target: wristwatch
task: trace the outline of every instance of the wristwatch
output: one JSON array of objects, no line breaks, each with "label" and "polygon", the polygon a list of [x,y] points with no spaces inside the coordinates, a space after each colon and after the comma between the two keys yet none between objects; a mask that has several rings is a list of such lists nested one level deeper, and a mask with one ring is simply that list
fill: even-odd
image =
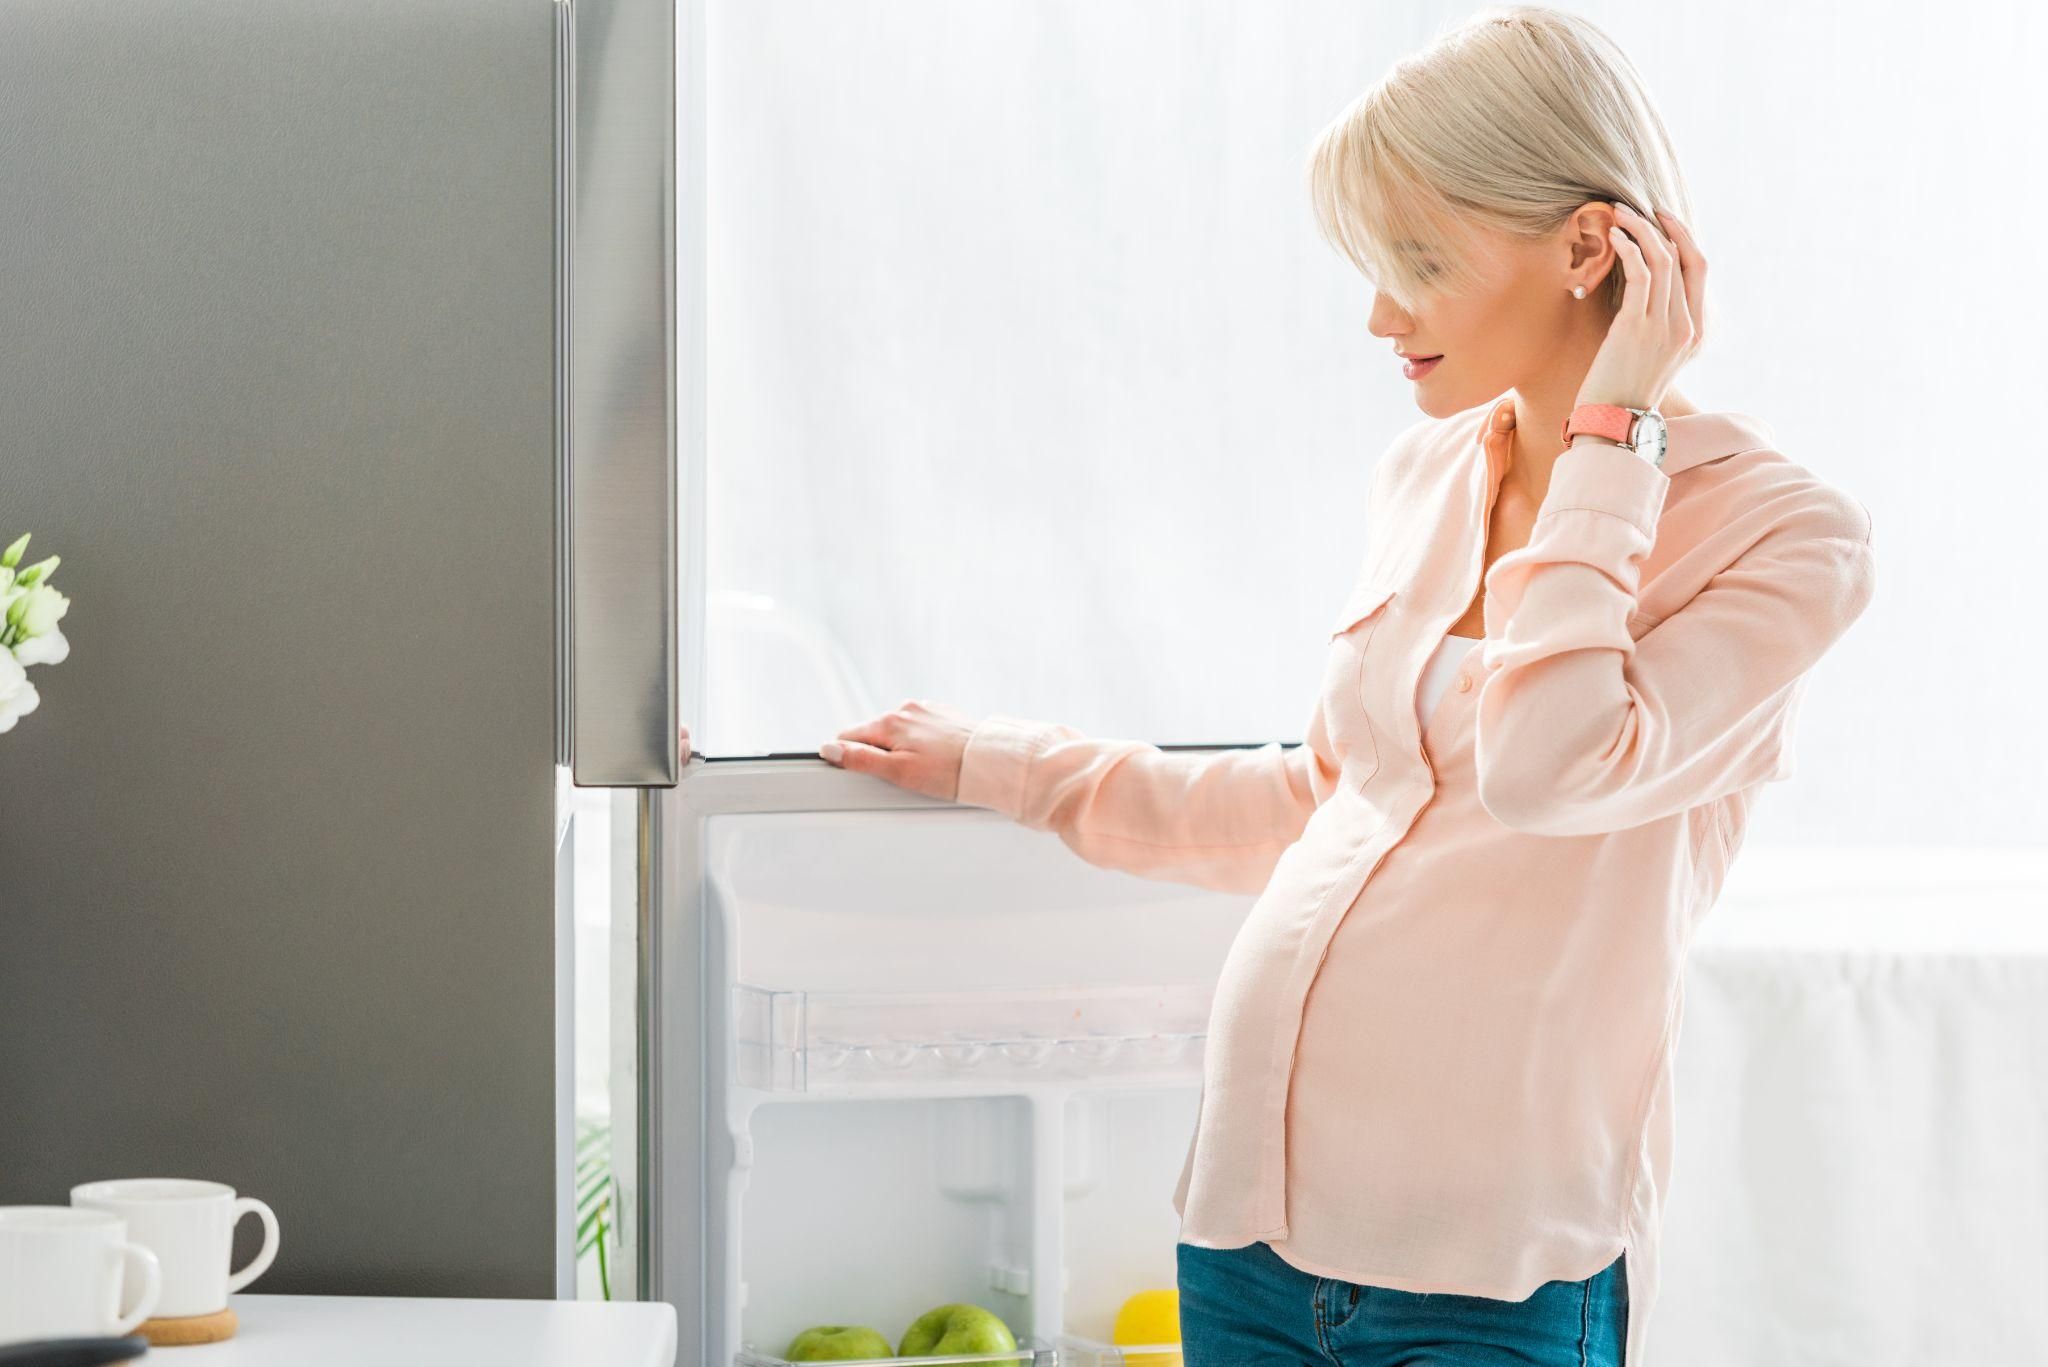
[{"label": "wristwatch", "polygon": [[1654,409],[1641,409],[1610,404],[1579,404],[1568,414],[1561,428],[1561,439],[1568,447],[1574,435],[1581,432],[1605,438],[1633,451],[1661,469],[1667,449],[1667,426],[1663,415]]}]

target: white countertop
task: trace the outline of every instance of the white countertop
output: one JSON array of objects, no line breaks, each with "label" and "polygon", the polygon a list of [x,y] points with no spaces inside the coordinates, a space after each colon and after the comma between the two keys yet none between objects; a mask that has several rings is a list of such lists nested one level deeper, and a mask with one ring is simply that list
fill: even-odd
[{"label": "white countertop", "polygon": [[503,1367],[674,1367],[677,1327],[673,1308],[665,1303],[239,1294],[228,1299],[239,1320],[236,1337],[218,1344],[154,1348],[140,1361],[179,1367],[447,1367],[472,1363]]},{"label": "white countertop", "polygon": [[1718,903],[1699,925],[1692,947],[1705,959],[1727,952],[1854,953],[1858,954],[2048,956],[2048,850],[1918,846],[1842,847],[1754,844],[1740,850]]}]

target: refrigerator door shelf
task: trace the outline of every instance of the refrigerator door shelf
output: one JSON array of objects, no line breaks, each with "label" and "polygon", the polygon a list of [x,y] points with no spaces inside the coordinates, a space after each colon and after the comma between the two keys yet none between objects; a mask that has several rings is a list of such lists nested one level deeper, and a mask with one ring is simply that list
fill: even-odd
[{"label": "refrigerator door shelf", "polygon": [[965,1083],[981,1093],[996,1087],[1198,1085],[1214,984],[922,993],[780,990],[740,983],[734,990],[735,1071],[739,1085],[761,1091],[872,1094],[905,1090],[945,1092]]},{"label": "refrigerator door shelf", "polygon": [[[1011,1364],[1021,1367],[1056,1367],[1065,1360],[1047,1340],[1032,1337],[1018,1339],[1018,1350],[1005,1353],[954,1355],[915,1355],[838,1361],[837,1367],[938,1367],[949,1364],[954,1365],[980,1364],[989,1367]],[[734,1367],[802,1367],[787,1359],[758,1351],[750,1345],[744,1343],[734,1356]]]}]

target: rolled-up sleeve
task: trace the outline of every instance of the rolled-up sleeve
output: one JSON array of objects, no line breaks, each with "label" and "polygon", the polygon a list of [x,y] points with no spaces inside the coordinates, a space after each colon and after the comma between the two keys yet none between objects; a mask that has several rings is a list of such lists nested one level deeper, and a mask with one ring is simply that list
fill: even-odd
[{"label": "rolled-up sleeve", "polygon": [[997,714],[984,719],[972,730],[963,755],[957,801],[1001,812],[1029,828],[1052,832],[1083,859],[1101,867],[1224,891],[1256,893],[1264,888],[1282,852],[1297,839],[1338,773],[1318,708],[1311,718],[1307,743],[1212,751],[1167,751],[1146,742],[1086,737],[1072,727]]},{"label": "rolled-up sleeve", "polygon": [[1875,587],[1869,515],[1855,500],[1821,486],[1802,508],[1788,509],[1686,603],[1636,641],[1629,634],[1642,561],[1650,552],[1670,478],[1624,447],[1591,444],[1561,452],[1527,544],[1498,558],[1484,575],[1487,620],[1500,625],[1483,658],[1489,671],[1476,704],[1475,764],[1480,801],[1499,822],[1533,833],[1567,836],[1620,830],[1681,812],[1774,776],[1787,740],[1800,680],[1866,608]]}]

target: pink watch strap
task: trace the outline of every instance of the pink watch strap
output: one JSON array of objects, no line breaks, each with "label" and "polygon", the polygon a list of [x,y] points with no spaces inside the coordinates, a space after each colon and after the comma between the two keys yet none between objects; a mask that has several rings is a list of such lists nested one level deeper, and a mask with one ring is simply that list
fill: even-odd
[{"label": "pink watch strap", "polygon": [[1581,432],[1606,438],[1623,445],[1629,444],[1634,417],[1627,407],[1610,404],[1580,404],[1568,414],[1561,427],[1561,441],[1568,446],[1574,434]]}]

